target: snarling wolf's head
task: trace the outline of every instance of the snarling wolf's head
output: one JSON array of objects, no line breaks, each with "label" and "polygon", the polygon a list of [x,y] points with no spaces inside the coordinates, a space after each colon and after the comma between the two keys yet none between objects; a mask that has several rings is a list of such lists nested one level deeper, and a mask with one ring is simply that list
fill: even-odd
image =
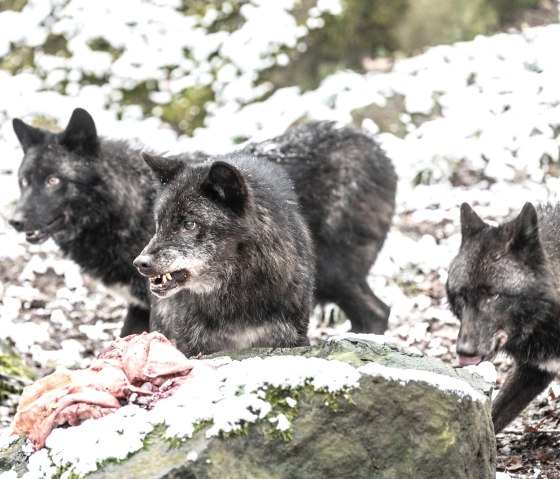
[{"label": "snarling wolf's head", "polygon": [[13,119],[13,128],[24,150],[24,157],[19,170],[19,181],[21,196],[10,222],[15,229],[26,234],[26,239],[31,243],[41,243],[51,236],[61,239],[74,235],[75,231],[69,227],[70,223],[80,221],[82,208],[87,201],[88,187],[93,182],[91,168],[88,168],[87,159],[96,155],[99,146],[96,128],[91,116],[84,109],[75,109],[65,130],[60,133],[55,133],[28,125],[19,119]]},{"label": "snarling wolf's head", "polygon": [[143,158],[155,172],[163,184],[155,209],[156,234],[134,262],[140,273],[149,278],[152,293],[160,297],[168,297],[185,288],[200,294],[212,291],[232,274],[227,262],[243,249],[247,240],[245,224],[248,210],[252,208],[252,193],[241,172],[233,165],[220,161],[212,161],[196,166],[189,166],[179,160],[153,156],[144,153]]},{"label": "snarling wolf's head", "polygon": [[539,220],[533,204],[527,203],[517,217],[497,227],[488,225],[476,214],[468,204],[464,203],[461,208],[462,243],[458,254],[451,263],[447,284],[447,295],[451,309],[461,322],[457,343],[457,351],[461,365],[476,364],[483,360],[491,360],[500,349],[516,356],[523,353],[522,344],[544,320],[550,316],[551,305],[555,302],[553,285],[539,234]]}]

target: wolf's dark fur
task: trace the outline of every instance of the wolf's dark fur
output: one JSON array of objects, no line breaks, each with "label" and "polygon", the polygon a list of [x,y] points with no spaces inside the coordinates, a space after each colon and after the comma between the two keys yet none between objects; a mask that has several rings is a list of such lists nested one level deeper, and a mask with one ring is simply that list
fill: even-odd
[{"label": "wolf's dark fur", "polygon": [[160,177],[163,185],[155,206],[157,232],[134,263],[143,275],[150,277],[152,291],[159,297],[152,300],[151,327],[174,340],[181,351],[189,355],[246,347],[288,347],[308,344],[307,329],[312,301],[314,263],[311,238],[301,215],[292,185],[282,168],[251,156],[235,154],[212,158],[203,164],[189,165],[178,160],[144,155],[146,161]]},{"label": "wolf's dark fur", "polygon": [[[146,329],[149,312],[147,285],[131,266],[131,262],[155,232],[151,212],[154,190],[151,171],[139,157],[139,151],[122,142],[98,137],[93,119],[86,111],[76,108],[65,131],[58,134],[29,126],[16,118],[13,126],[26,154],[20,168],[20,184],[24,178],[31,186],[22,188],[22,196],[10,223],[17,229],[27,232],[29,242],[41,242],[51,235],[64,252],[78,263],[86,272],[110,285],[122,285],[129,289],[133,298],[122,335]],[[382,333],[386,328],[389,308],[372,293],[366,281],[367,274],[381,247],[390,225],[395,203],[396,178],[391,163],[369,136],[352,128],[337,129],[331,122],[314,122],[300,126],[277,138],[247,146],[245,152],[285,167],[293,182],[318,253],[316,299],[320,302],[332,301],[341,306],[351,320],[353,331]],[[180,156],[189,160],[201,160],[207,156],[196,152]],[[60,178],[61,184],[46,187],[49,176]]]},{"label": "wolf's dark fur", "polygon": [[392,164],[369,135],[354,128],[337,128],[333,122],[311,122],[292,129],[283,135],[264,142],[249,145],[243,150],[283,165],[292,180],[315,244],[317,266],[315,298],[320,303],[333,302],[340,306],[351,321],[353,331],[381,333],[386,330],[389,313],[389,307],[373,294],[367,283],[367,275],[382,246],[390,226],[395,207],[396,177]]},{"label": "wolf's dark fur", "polygon": [[23,147],[25,155],[19,170],[21,197],[10,222],[17,230],[26,232],[29,243],[39,243],[51,236],[65,254],[79,264],[84,271],[108,285],[125,287],[132,298],[122,335],[147,330],[149,315],[148,291],[145,280],[139,276],[131,263],[154,232],[152,209],[155,188],[150,169],[139,158],[139,153],[123,142],[99,139],[92,117],[83,109],[75,109],[64,132],[54,133],[27,125],[17,118],[13,123],[14,129]]},{"label": "wolf's dark fur", "polygon": [[496,227],[487,224],[465,203],[461,207],[462,241],[459,253],[451,264],[447,284],[448,299],[453,312],[461,321],[456,349],[463,364],[492,359],[497,352],[503,351],[512,357],[515,363],[493,404],[492,413],[495,430],[499,431],[518,415],[530,401],[543,390],[560,369],[560,301],[558,280],[560,272],[560,206],[547,204],[536,208],[528,202],[517,217]]}]

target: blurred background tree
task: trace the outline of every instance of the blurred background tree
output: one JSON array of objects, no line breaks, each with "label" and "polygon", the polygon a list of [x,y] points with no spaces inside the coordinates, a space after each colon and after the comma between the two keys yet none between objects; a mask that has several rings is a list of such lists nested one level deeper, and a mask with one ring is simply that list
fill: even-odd
[{"label": "blurred background tree", "polygon": [[[478,34],[489,34],[506,27],[521,25],[529,12],[550,10],[550,18],[558,19],[557,2],[542,0],[343,0],[189,0],[148,2],[136,0],[158,14],[150,20],[151,31],[132,18],[124,27],[128,31],[119,33],[102,25],[82,31],[79,14],[86,18],[99,3],[82,0],[55,0],[45,3],[51,6],[34,20],[45,38],[31,40],[16,34],[3,55],[0,47],[0,68],[11,73],[34,72],[44,81],[43,88],[74,96],[87,86],[95,86],[105,93],[106,107],[116,108],[123,113],[135,111],[144,116],[158,116],[179,132],[189,134],[203,124],[207,113],[233,99],[240,106],[265,98],[281,87],[296,85],[303,89],[315,88],[326,76],[340,69],[367,70],[372,60],[416,53],[426,46],[471,39]],[[40,0],[0,0],[0,12],[37,12]],[[142,59],[142,48],[162,41],[161,32],[169,26],[178,30],[155,53],[164,57],[170,49],[169,60],[153,61],[148,53]],[[72,57],[86,53],[92,67],[82,68]],[[123,38],[143,38],[146,44],[131,46]],[[111,4],[101,2],[107,16],[112,14]],[[208,39],[203,50],[199,48],[201,35]],[[171,10],[172,16],[159,15],[165,9]],[[73,25],[73,16],[78,15],[77,24]]]}]

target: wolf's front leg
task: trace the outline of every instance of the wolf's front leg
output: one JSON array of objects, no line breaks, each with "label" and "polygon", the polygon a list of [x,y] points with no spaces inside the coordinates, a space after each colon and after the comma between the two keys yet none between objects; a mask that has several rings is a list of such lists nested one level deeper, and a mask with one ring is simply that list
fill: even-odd
[{"label": "wolf's front leg", "polygon": [[149,331],[149,324],[150,312],[148,308],[142,306],[130,304],[127,313],[120,336],[123,337],[133,334],[139,334],[145,331]]},{"label": "wolf's front leg", "polygon": [[532,366],[515,364],[512,370],[508,375],[505,381],[492,405],[492,416],[494,427],[496,434],[500,431],[508,424],[541,392],[546,388],[555,375]]}]

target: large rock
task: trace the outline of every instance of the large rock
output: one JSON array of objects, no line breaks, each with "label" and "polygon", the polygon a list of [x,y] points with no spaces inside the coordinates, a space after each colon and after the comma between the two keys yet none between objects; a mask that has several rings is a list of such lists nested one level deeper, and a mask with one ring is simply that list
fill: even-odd
[{"label": "large rock", "polygon": [[413,353],[402,352],[392,345],[379,343],[379,337],[356,336],[326,342],[313,347],[284,350],[254,350],[232,353],[233,361],[215,358],[219,373],[214,381],[202,378],[150,412],[128,406],[105,418],[72,428],[55,430],[48,439],[47,448],[29,456],[22,453],[21,441],[0,453],[0,470],[12,469],[0,479],[20,477],[28,469],[28,477],[60,477],[61,471],[70,471],[79,476],[96,468],[88,478],[244,478],[286,478],[475,479],[495,478],[495,443],[489,407],[491,387],[477,375]]}]

